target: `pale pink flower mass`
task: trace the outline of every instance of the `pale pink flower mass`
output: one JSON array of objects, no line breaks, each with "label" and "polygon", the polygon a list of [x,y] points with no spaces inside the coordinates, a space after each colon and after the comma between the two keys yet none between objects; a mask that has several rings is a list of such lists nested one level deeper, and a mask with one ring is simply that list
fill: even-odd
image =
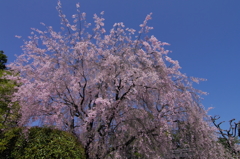
[{"label": "pale pink flower mass", "polygon": [[80,3],[77,3],[76,6],[78,8],[80,8]]}]

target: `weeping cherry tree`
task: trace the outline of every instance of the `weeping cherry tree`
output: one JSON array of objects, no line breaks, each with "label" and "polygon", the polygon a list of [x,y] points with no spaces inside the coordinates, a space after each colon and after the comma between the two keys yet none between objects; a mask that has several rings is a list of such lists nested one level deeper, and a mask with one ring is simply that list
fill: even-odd
[{"label": "weeping cherry tree", "polygon": [[200,96],[205,93],[192,87],[193,82],[197,83],[203,79],[186,76],[179,71],[180,67],[178,61],[171,59],[168,55],[169,51],[163,48],[169,43],[159,41],[155,36],[149,34],[149,30],[154,29],[146,24],[151,18],[151,14],[147,15],[140,27],[139,31],[125,27],[123,23],[115,23],[110,31],[104,30],[104,23],[103,12],[93,16],[94,21],[93,25],[86,21],[86,13],[80,11],[80,5],[76,3],[77,13],[72,16],[74,22],[70,23],[62,11],[60,0],[57,7],[61,21],[61,31],[57,32],[53,30],[53,27],[42,24],[47,29],[43,31],[34,29],[23,47],[23,52],[14,63],[8,66],[21,76],[8,76],[12,80],[22,83],[12,100],[20,102],[22,116],[19,124],[25,126],[37,121],[44,125],[52,125],[59,129],[73,133],[83,143],[87,158],[172,158],[175,150],[187,149],[190,158],[226,158],[227,154],[221,146],[216,141],[216,136],[214,128],[210,126],[210,121],[206,111],[200,102]]}]

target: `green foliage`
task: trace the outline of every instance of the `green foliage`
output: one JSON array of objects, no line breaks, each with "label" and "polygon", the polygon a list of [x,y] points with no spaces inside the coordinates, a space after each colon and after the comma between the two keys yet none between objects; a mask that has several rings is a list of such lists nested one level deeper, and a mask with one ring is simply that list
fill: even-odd
[{"label": "green foliage", "polygon": [[17,125],[17,121],[19,120],[20,116],[19,111],[20,107],[18,103],[16,102],[11,102],[11,99],[13,94],[16,90],[16,88],[17,84],[13,81],[9,80],[4,77],[7,75],[11,75],[13,74],[9,71],[7,70],[3,70],[7,67],[5,67],[5,63],[7,62],[7,56],[3,54],[3,51],[0,51],[0,150],[1,156],[5,156],[5,158],[10,158],[8,157],[13,147],[11,146],[15,145],[15,143],[20,134],[21,130],[21,129],[16,127]]},{"label": "green foliage", "polygon": [[56,129],[50,128],[32,127],[24,136],[23,129],[19,128],[14,128],[5,133],[5,142],[7,143],[5,149],[2,149],[0,156],[4,158],[15,159],[33,159],[44,158],[53,159],[51,158],[60,159],[85,159],[85,154],[84,149],[81,144],[77,140],[77,138],[68,132],[62,131]]},{"label": "green foliage", "polygon": [[7,57],[4,53],[4,52],[0,50],[0,68],[1,70],[6,69],[5,63],[6,65],[7,62]]},{"label": "green foliage", "polygon": [[[239,141],[238,137],[236,137],[232,138],[231,142],[230,141],[230,139],[222,138],[224,137],[219,137],[218,140],[218,142],[224,146],[225,149],[226,147],[226,149],[231,151],[233,148],[232,146],[236,144],[240,144],[240,139]],[[229,144],[230,142],[231,144]]]},{"label": "green foliage", "polygon": [[0,158],[3,159],[3,158],[5,159],[12,158],[11,155],[12,152],[16,147],[17,144],[19,147],[19,141],[24,140],[24,137],[22,133],[22,128],[15,127],[15,128],[10,129],[1,133],[0,140]]},{"label": "green foliage", "polygon": [[17,84],[14,82],[3,77],[6,75],[10,75],[13,74],[9,71],[5,70],[0,70],[0,130],[1,130],[0,132],[8,128],[11,128],[16,126],[18,121],[20,117],[19,111],[20,107],[18,103],[16,102],[11,102],[12,95],[16,90]]}]

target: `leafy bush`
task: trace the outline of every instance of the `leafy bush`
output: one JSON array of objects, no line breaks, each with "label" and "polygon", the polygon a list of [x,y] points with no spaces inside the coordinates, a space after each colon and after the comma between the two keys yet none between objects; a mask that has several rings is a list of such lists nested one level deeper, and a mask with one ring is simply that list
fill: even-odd
[{"label": "leafy bush", "polygon": [[0,158],[3,159],[7,159],[14,158],[10,156],[12,156],[12,152],[16,149],[19,149],[19,152],[23,150],[23,147],[20,148],[19,146],[19,142],[23,143],[22,144],[21,146],[24,146],[24,142],[21,142],[25,140],[24,135],[22,133],[22,128],[15,127],[15,128],[10,129],[1,133],[0,140]]},{"label": "leafy bush", "polygon": [[7,148],[2,152],[1,156],[4,158],[31,159],[34,158],[34,159],[43,158],[48,158],[50,159],[55,158],[59,159],[63,158],[80,159],[85,159],[85,153],[83,148],[79,142],[77,141],[76,137],[71,134],[67,132],[51,128],[32,127],[28,132],[26,137],[23,133],[23,129],[10,130],[7,134],[12,134],[8,139]]}]

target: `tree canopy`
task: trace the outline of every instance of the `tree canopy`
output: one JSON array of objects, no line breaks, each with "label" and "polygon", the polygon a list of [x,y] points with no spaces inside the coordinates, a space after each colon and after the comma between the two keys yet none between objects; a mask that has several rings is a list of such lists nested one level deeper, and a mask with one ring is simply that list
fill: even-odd
[{"label": "tree canopy", "polygon": [[[2,151],[8,148],[9,145],[8,144],[10,137],[11,139],[13,135],[12,131],[7,131],[14,128],[18,126],[18,121],[20,117],[21,116],[19,111],[20,109],[20,107],[17,101],[15,102],[13,102],[11,101],[13,93],[16,92],[18,84],[13,80],[11,80],[7,79],[7,76],[13,76],[13,73],[9,70],[8,70],[2,69],[4,68],[6,68],[5,65],[4,66],[2,62],[2,65],[0,65],[5,67],[1,67],[0,72],[0,151]],[[7,60],[8,59],[4,60],[7,61]]]},{"label": "tree canopy", "polygon": [[[123,23],[115,23],[109,33],[104,28],[103,12],[98,15],[94,15],[94,25],[91,32],[91,24],[86,21],[86,13],[81,13],[77,4],[77,14],[72,15],[73,23],[72,25],[61,10],[61,3],[58,2],[57,10],[61,19],[62,31],[57,33],[50,25],[45,31],[34,29],[29,41],[25,41],[23,48],[24,53],[18,57],[17,61],[9,65],[13,70],[20,73],[20,78],[8,77],[22,84],[14,95],[13,100],[20,102],[22,115],[20,125],[27,125],[34,121],[41,121],[42,124],[55,126],[62,130],[68,131],[77,136],[84,146],[87,158],[134,158],[172,158],[173,151],[179,149],[191,149],[191,158],[226,158],[223,147],[216,142],[217,137],[214,128],[210,126],[210,120],[204,108],[200,102],[200,97],[204,92],[194,89],[192,83],[201,81],[202,79],[187,76],[181,72],[179,63],[168,56],[169,51],[163,48],[167,43],[159,41],[156,37],[148,33],[152,28],[146,24],[151,18],[151,14],[147,15],[138,32],[133,29],[125,27]],[[180,144],[172,141],[175,136],[173,131],[178,131],[178,137],[189,135],[187,139],[179,140]]]},{"label": "tree canopy", "polygon": [[7,63],[7,57],[4,53],[4,51],[0,50],[0,69],[5,69],[6,68],[5,64]]},{"label": "tree canopy", "polygon": [[8,75],[12,75],[13,74],[9,71],[4,70],[0,70],[0,127],[1,131],[5,129],[10,128],[17,126],[17,121],[18,121],[20,117],[19,110],[20,108],[18,102],[12,102],[11,99],[14,92],[16,92],[17,88],[16,90],[17,84],[12,80],[6,79],[7,74]]}]

